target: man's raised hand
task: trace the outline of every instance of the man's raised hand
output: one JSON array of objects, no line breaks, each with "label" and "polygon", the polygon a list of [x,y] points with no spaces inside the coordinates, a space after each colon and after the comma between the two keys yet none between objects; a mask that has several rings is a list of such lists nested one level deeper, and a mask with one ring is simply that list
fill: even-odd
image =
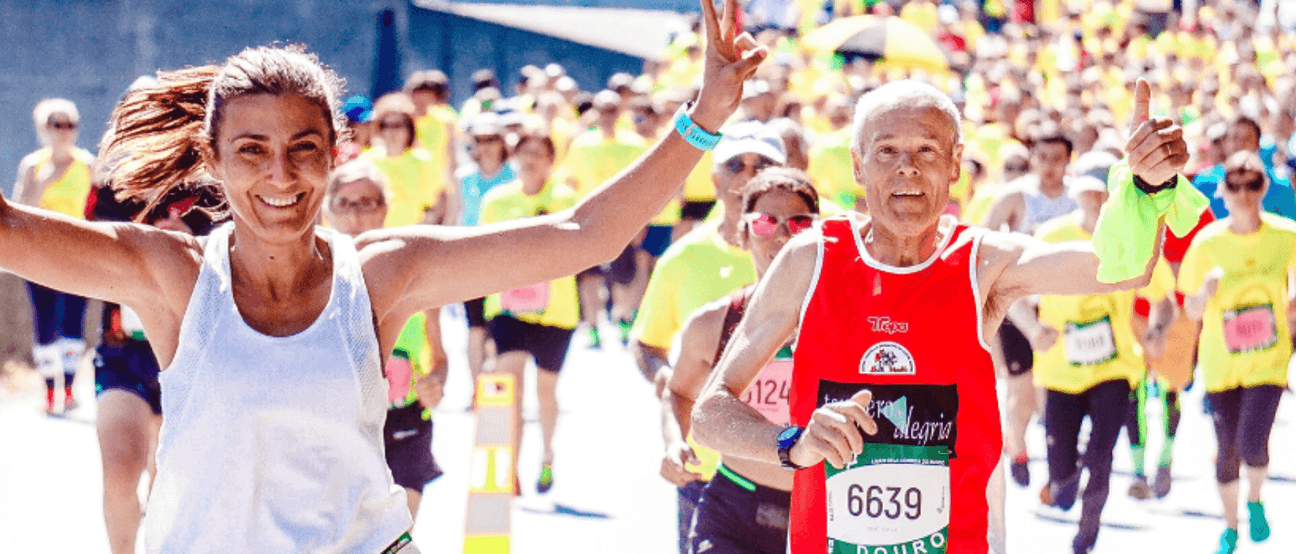
[{"label": "man's raised hand", "polygon": [[1134,109],[1130,130],[1131,135],[1125,147],[1131,171],[1150,185],[1156,186],[1166,182],[1178,175],[1189,159],[1189,153],[1182,129],[1172,118],[1150,118],[1150,85],[1141,77],[1136,84]]},{"label": "man's raised hand", "polygon": [[768,55],[767,49],[759,46],[749,33],[741,32],[737,20],[738,7],[737,0],[720,0],[723,4],[723,14],[717,15],[713,0],[701,0],[704,22],[705,52],[702,87],[692,117],[698,125],[714,133],[738,107],[741,97],[743,83],[754,75],[759,65]]}]

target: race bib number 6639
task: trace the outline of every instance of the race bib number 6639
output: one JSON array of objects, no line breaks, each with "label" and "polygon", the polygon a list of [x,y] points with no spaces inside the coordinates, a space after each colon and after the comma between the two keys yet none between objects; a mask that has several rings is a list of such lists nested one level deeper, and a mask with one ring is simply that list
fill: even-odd
[{"label": "race bib number 6639", "polygon": [[881,554],[914,553],[938,554],[946,552],[952,506],[950,460],[957,455],[954,449],[957,433],[958,395],[956,385],[855,383],[839,383],[820,380],[820,405],[849,398],[864,387],[873,392],[873,398],[866,411],[878,426],[877,434],[865,436],[864,450],[840,470],[825,462],[825,490],[829,554]]},{"label": "race bib number 6639", "polygon": [[948,450],[942,446],[917,447],[913,446],[868,444],[861,455],[843,470],[837,470],[826,463],[826,487],[830,552],[834,554],[864,554],[906,552],[945,553],[951,504]]}]

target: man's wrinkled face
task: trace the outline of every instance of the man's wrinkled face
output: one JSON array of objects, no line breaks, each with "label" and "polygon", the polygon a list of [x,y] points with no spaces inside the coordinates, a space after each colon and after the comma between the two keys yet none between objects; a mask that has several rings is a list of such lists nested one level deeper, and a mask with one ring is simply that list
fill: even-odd
[{"label": "man's wrinkled face", "polygon": [[868,119],[860,131],[859,152],[852,152],[857,182],[864,187],[870,212],[876,223],[900,234],[914,234],[936,223],[948,203],[950,186],[959,178],[963,146],[958,141],[958,129],[947,113],[934,106],[897,106],[881,110]]}]

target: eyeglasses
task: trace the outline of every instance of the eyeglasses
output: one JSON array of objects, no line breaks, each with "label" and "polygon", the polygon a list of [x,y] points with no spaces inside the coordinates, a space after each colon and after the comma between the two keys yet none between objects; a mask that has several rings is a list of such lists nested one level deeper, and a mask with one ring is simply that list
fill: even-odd
[{"label": "eyeglasses", "polygon": [[69,122],[51,122],[46,125],[49,127],[58,130],[74,130],[78,127],[77,123]]},{"label": "eyeglasses", "polygon": [[745,171],[748,167],[752,167],[755,172],[759,172],[766,168],[777,165],[776,163],[769,159],[762,156],[758,158],[754,166],[750,166],[743,161],[742,156],[735,156],[722,165],[730,174],[739,174]]},{"label": "eyeglasses", "polygon": [[744,214],[744,219],[749,225],[751,232],[758,237],[767,237],[776,233],[779,225],[785,225],[790,235],[795,235],[810,228],[818,218],[812,214],[796,214],[788,216],[780,217],[765,213],[755,212]]},{"label": "eyeglasses", "polygon": [[400,122],[382,122],[378,125],[380,130],[407,129],[407,127],[404,123]]},{"label": "eyeglasses", "polygon": [[353,202],[346,199],[339,199],[334,202],[332,208],[333,212],[340,215],[357,214],[365,214],[372,213],[385,205],[385,201],[383,199],[371,197],[364,197],[357,201]]},{"label": "eyeglasses", "polygon": [[1240,179],[1225,179],[1225,185],[1227,190],[1234,193],[1239,192],[1244,189],[1251,191],[1258,191],[1262,189],[1264,184],[1264,177],[1256,176],[1240,183],[1237,181]]},{"label": "eyeglasses", "polygon": [[1023,173],[1029,171],[1029,166],[1026,164],[1006,164],[1004,167],[1004,172],[1009,173]]}]

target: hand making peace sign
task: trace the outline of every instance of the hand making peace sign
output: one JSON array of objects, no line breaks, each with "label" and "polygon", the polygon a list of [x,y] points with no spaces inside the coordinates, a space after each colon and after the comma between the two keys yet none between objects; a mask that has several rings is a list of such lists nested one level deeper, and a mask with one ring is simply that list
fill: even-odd
[{"label": "hand making peace sign", "polygon": [[693,114],[694,121],[706,131],[715,132],[739,106],[743,83],[752,77],[761,62],[769,55],[765,47],[759,47],[750,33],[742,32],[737,22],[738,0],[720,0],[723,4],[723,14],[718,17],[712,0],[701,0],[704,20],[705,51],[704,58],[703,82]]}]

